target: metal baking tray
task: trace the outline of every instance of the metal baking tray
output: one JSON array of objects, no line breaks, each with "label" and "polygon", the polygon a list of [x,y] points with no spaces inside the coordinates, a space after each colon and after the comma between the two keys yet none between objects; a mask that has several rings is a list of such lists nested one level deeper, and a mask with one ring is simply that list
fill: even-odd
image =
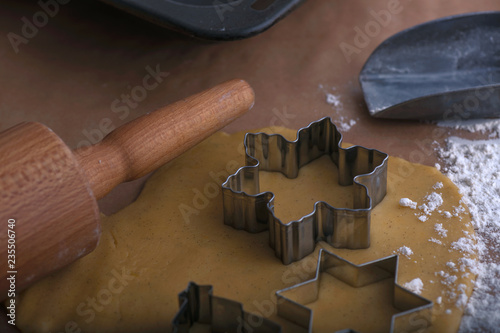
[{"label": "metal baking tray", "polygon": [[103,2],[159,25],[195,37],[212,40],[232,40],[250,37],[266,30],[305,0],[102,0]]}]

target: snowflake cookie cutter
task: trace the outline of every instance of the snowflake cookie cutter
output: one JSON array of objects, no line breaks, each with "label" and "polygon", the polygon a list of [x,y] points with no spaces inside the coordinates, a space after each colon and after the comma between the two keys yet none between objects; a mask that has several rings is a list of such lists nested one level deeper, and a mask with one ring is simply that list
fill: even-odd
[{"label": "snowflake cookie cutter", "polygon": [[210,332],[241,333],[282,333],[281,326],[265,318],[244,311],[241,303],[213,295],[213,289],[211,285],[205,285],[201,286],[190,281],[186,290],[182,291],[179,295],[179,309],[172,323],[172,333],[188,333],[195,323],[210,325]]},{"label": "snowflake cookie cutter", "polygon": [[[385,197],[387,186],[387,173],[388,155],[380,151],[359,146],[341,148],[342,136],[328,116],[308,125],[298,131],[296,140],[289,141],[279,134],[247,133],[244,142],[246,157],[246,166],[242,167],[222,184],[224,212],[224,223],[238,229],[242,229],[253,233],[269,230],[269,241],[277,256],[286,265],[303,258],[314,251],[316,243],[322,240],[337,248],[361,249],[370,247],[370,211]],[[353,208],[336,208],[321,200],[315,203],[313,212],[295,221],[284,223],[274,215],[274,194],[270,192],[259,192],[259,171],[277,171],[289,178],[297,178],[299,168],[324,155],[328,155],[338,168],[340,185],[353,185]]]},{"label": "snowflake cookie cutter", "polygon": [[[360,288],[390,278],[394,280],[392,293],[393,299],[392,306],[400,311],[391,317],[390,333],[421,332],[431,326],[433,302],[397,284],[398,264],[398,256],[394,255],[359,265],[354,264],[338,256],[323,249],[320,249],[315,278],[276,292],[277,300],[277,309],[278,315],[306,329],[309,333],[313,333],[313,311],[305,305],[317,300],[320,290],[320,281],[321,273],[326,273],[354,288]],[[347,327],[338,332],[357,332]],[[296,300],[283,295],[291,292]],[[348,306],[348,304],[339,304],[339,306]]]}]

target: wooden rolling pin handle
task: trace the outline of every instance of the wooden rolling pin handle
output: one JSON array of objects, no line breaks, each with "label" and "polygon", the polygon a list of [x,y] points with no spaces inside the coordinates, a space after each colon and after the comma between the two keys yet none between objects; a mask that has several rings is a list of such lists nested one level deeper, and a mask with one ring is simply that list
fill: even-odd
[{"label": "wooden rolling pin handle", "polygon": [[0,221],[0,244],[7,244],[9,220],[15,232],[15,266],[7,267],[7,246],[0,247],[0,301],[7,297],[7,291],[10,287],[7,272],[16,268],[16,293],[50,273],[69,264],[93,250],[97,245],[101,233],[97,199],[103,196],[119,183],[141,177],[190,148],[252,107],[254,98],[253,92],[247,83],[241,80],[230,81],[141,117],[113,131],[99,144],[72,152],[57,135],[44,125],[32,122],[22,123],[0,133],[0,155],[2,159],[0,166]]},{"label": "wooden rolling pin handle", "polygon": [[226,125],[250,109],[254,102],[254,93],[251,87],[243,80],[232,80],[145,115],[122,126],[110,133],[99,143],[93,146],[80,148],[74,151],[75,156],[83,170],[95,195],[96,199],[102,198],[118,184],[136,179],[145,175],[184,152]]}]

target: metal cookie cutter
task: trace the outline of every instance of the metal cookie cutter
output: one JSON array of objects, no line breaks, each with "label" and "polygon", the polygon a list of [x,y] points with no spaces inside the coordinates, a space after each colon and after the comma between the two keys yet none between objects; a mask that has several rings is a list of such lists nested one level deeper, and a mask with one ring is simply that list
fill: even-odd
[{"label": "metal cookie cutter", "polygon": [[[246,166],[241,168],[223,183],[224,223],[238,229],[243,229],[250,232],[258,232],[269,229],[270,245],[285,265],[301,259],[313,252],[317,242],[322,240],[338,248],[360,249],[370,247],[370,211],[385,197],[387,182],[387,167],[388,155],[377,150],[356,146],[345,148],[341,147],[342,136],[330,119],[326,117],[299,130],[295,141],[288,141],[281,135],[270,135],[262,133],[246,134],[244,143],[246,150]],[[340,185],[353,185],[353,208],[335,208],[325,202],[319,201],[315,203],[313,212],[296,221],[284,223],[274,215],[274,194],[270,192],[259,192],[259,171],[278,171],[290,178],[296,178],[301,167],[322,156],[327,154],[338,167]]]},{"label": "metal cookie cutter", "polygon": [[[431,326],[433,302],[414,293],[396,284],[397,278],[398,256],[396,255],[374,261],[360,265],[356,265],[321,248],[315,278],[276,292],[277,298],[277,307],[278,315],[292,322],[313,332],[313,311],[304,305],[317,300],[320,289],[320,281],[321,273],[326,273],[355,288],[366,286],[388,278],[394,279],[393,300],[393,306],[402,312],[392,315],[390,333],[420,331]],[[282,294],[293,293],[295,301]],[[339,332],[355,332],[347,328]],[[349,304],[338,304],[344,307]]]},{"label": "metal cookie cutter", "polygon": [[211,326],[211,332],[230,333],[281,333],[281,326],[267,319],[244,311],[242,304],[234,301],[212,295],[212,285],[199,286],[191,281],[186,289],[179,294],[179,310],[172,323],[173,333],[188,333],[194,323],[207,324]]}]

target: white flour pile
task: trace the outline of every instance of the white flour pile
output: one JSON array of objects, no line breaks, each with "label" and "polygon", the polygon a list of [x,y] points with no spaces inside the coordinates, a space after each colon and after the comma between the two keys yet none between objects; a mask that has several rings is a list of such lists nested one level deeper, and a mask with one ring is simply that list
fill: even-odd
[{"label": "white flour pile", "polygon": [[[460,332],[500,332],[500,326],[500,140],[489,140],[473,141],[452,137],[447,140],[447,146],[439,150],[439,155],[444,165],[442,171],[458,186],[465,202],[469,208],[476,231],[478,235],[476,245],[473,238],[467,237],[462,238],[453,245],[465,253],[476,248],[480,255],[480,262],[468,262],[474,272],[478,274],[473,294],[468,303],[460,328]],[[491,128],[479,127],[470,131],[480,131],[484,128],[495,136],[498,136],[500,122],[490,122]],[[447,232],[437,225],[436,230],[440,235]]]},{"label": "white flour pile", "polygon": [[413,253],[413,252],[410,248],[406,246],[403,246],[394,252],[397,254],[406,256],[409,260],[410,258],[410,257]]},{"label": "white flour pile", "polygon": [[408,207],[412,209],[416,209],[417,207],[417,202],[410,200],[412,199],[406,198],[401,198],[399,204],[403,207]]},{"label": "white flour pile", "polygon": [[423,283],[421,279],[420,278],[416,278],[409,282],[404,284],[404,288],[408,289],[413,292],[417,294],[421,294],[423,287]]}]

